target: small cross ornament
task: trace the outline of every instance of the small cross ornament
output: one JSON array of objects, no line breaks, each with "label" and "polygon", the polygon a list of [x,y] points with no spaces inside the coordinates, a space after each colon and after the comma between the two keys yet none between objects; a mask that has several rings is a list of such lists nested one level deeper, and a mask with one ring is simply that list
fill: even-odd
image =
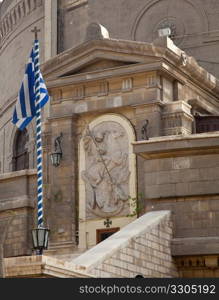
[{"label": "small cross ornament", "polygon": [[104,224],[106,227],[107,228],[111,227],[109,226],[112,225],[112,222],[108,217],[105,222],[104,220]]},{"label": "small cross ornament", "polygon": [[38,38],[38,32],[42,31],[35,26],[33,30],[30,31],[33,33],[34,33],[35,39],[36,41]]}]

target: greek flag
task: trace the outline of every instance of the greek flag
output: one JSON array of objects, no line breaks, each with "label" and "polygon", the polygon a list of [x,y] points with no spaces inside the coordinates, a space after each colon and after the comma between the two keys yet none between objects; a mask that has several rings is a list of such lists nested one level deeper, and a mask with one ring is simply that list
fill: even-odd
[{"label": "greek flag", "polygon": [[[32,120],[36,115],[38,108],[36,102],[36,84],[35,77],[36,79],[34,59],[36,59],[36,55],[33,48],[30,55],[26,68],[23,80],[19,91],[18,96],[12,119],[12,123],[16,125],[22,131]],[[38,105],[41,109],[48,101],[49,97],[48,93],[41,71],[39,75],[40,77],[40,100]]]}]

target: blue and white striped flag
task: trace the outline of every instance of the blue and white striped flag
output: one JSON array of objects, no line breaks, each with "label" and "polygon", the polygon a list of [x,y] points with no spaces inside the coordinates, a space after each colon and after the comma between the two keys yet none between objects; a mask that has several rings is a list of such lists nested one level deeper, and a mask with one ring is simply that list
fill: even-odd
[{"label": "blue and white striped flag", "polygon": [[31,122],[34,117],[36,117],[36,139],[37,161],[37,193],[38,227],[43,227],[43,157],[41,129],[41,108],[48,102],[49,98],[48,92],[41,73],[39,66],[40,66],[39,59],[39,41],[35,39],[33,48],[31,52],[25,72],[21,87],[18,94],[18,98],[16,104],[13,116],[12,121],[21,131]]},{"label": "blue and white striped flag", "polygon": [[[12,122],[14,124],[22,131],[32,120],[36,116],[37,108],[36,100],[35,75],[34,61],[35,57],[34,47],[31,52],[25,72],[23,80],[18,94],[18,97],[13,115]],[[48,101],[49,97],[48,92],[44,80],[40,71],[40,100],[39,104],[41,109]]]}]

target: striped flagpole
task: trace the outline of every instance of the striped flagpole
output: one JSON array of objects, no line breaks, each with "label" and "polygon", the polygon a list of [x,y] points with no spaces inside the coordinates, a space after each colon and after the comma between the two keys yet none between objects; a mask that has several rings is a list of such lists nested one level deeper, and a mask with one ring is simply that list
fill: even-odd
[{"label": "striped flagpole", "polygon": [[40,65],[39,58],[39,42],[36,38],[34,44],[34,59],[35,81],[35,90],[36,112],[36,132],[37,154],[37,206],[38,224],[38,228],[43,226],[43,175],[42,154],[42,146],[41,125],[41,116],[40,95],[40,72],[39,63]]}]

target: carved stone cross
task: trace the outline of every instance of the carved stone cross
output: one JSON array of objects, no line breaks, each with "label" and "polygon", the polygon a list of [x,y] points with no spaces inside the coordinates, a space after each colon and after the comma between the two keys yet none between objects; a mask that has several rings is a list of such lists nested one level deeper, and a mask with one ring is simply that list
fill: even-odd
[{"label": "carved stone cross", "polygon": [[42,31],[35,26],[33,30],[30,31],[33,32],[35,36],[35,40],[39,39],[38,38],[38,32]]},{"label": "carved stone cross", "polygon": [[104,224],[107,228],[111,227],[109,226],[112,225],[112,222],[108,217],[105,222],[104,220]]}]

